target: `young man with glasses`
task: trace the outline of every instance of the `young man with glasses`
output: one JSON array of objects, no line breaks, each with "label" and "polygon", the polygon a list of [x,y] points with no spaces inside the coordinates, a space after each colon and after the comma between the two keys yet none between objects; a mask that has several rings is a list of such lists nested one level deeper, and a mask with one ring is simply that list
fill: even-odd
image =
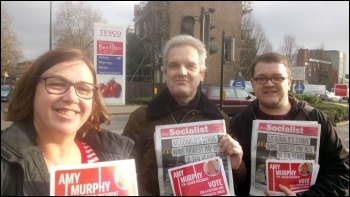
[{"label": "young man with glasses", "polygon": [[[348,152],[344,147],[336,132],[330,119],[321,111],[308,105],[305,101],[298,100],[294,97],[288,94],[292,83],[290,62],[283,56],[276,53],[266,53],[257,57],[253,62],[250,69],[251,79],[251,83],[257,98],[240,113],[231,119],[230,126],[233,133],[233,138],[239,142],[243,149],[243,160],[246,165],[247,173],[247,177],[243,184],[239,185],[236,191],[236,195],[249,195],[251,180],[251,148],[252,128],[253,120],[259,119],[266,120],[288,120],[317,121],[321,126],[321,134],[319,154],[319,163],[320,167],[316,183],[306,192],[295,193],[282,185],[280,187],[283,192],[287,195],[326,195],[330,196],[337,195],[346,195],[349,183],[349,170],[348,161],[349,157]],[[267,195],[274,195],[270,192],[266,192]]]}]

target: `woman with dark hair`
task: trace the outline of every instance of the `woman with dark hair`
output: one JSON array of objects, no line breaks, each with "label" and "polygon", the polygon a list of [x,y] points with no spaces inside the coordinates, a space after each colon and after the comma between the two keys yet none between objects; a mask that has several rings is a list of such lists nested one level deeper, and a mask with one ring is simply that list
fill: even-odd
[{"label": "woman with dark hair", "polygon": [[128,159],[134,144],[130,139],[115,133],[100,128],[100,123],[109,122],[108,112],[102,103],[102,98],[97,86],[96,72],[93,65],[82,51],[72,48],[60,48],[45,53],[35,61],[31,67],[16,84],[13,96],[9,102],[8,111],[4,113],[5,120],[14,122],[11,126],[3,131],[1,135],[1,195],[43,195],[48,196],[50,192],[50,167],[57,165],[63,165],[89,163],[101,161]]}]

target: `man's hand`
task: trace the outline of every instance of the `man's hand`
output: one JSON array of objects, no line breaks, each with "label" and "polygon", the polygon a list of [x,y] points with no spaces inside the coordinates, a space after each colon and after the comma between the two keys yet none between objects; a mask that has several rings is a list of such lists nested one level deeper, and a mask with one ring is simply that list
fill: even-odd
[{"label": "man's hand", "polygon": [[231,160],[231,166],[233,170],[237,170],[240,167],[242,160],[243,153],[242,148],[239,143],[230,136],[231,135],[226,134],[221,138],[219,142],[219,146],[221,147],[221,151],[230,156]]},{"label": "man's hand", "polygon": [[[280,184],[279,183],[279,187],[282,191],[283,192],[287,195],[285,196],[296,196],[296,193],[290,190],[288,190],[290,189],[286,187]],[[268,196],[276,196],[274,192],[269,191],[265,190],[265,194]]]}]

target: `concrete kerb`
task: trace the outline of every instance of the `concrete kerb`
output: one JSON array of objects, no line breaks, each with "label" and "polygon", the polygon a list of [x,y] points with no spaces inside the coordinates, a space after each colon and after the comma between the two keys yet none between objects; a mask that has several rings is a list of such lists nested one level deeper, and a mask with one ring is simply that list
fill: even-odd
[{"label": "concrete kerb", "polygon": [[343,122],[339,122],[335,124],[337,128],[337,126],[342,126],[350,124],[349,123],[349,121],[341,121]]},{"label": "concrete kerb", "polygon": [[110,115],[125,115],[129,114],[134,111],[141,106],[143,105],[107,105],[106,107],[110,113]]}]

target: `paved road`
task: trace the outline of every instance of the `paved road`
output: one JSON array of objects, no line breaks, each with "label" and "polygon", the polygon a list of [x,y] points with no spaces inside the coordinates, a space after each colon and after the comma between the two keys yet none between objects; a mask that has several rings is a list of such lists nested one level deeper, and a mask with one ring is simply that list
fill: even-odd
[{"label": "paved road", "polygon": [[129,117],[129,115],[125,115],[127,114],[123,115],[115,115],[111,116],[111,118],[110,125],[104,124],[101,125],[102,128],[113,131],[117,133],[121,134],[124,128]]}]

